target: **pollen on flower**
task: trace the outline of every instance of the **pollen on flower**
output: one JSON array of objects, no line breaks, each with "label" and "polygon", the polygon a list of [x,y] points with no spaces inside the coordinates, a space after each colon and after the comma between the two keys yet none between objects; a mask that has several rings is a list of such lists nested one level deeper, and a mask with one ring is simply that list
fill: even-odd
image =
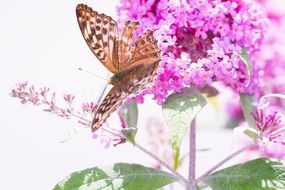
[{"label": "pollen on flower", "polygon": [[261,142],[262,145],[268,145],[270,141],[271,140],[267,137],[263,137],[260,142]]}]

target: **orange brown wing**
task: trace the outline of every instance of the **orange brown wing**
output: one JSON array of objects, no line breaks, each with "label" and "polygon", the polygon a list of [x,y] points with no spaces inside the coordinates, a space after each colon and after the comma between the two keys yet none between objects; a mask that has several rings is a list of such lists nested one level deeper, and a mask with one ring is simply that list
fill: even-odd
[{"label": "orange brown wing", "polygon": [[100,128],[104,124],[107,119],[123,102],[129,95],[133,95],[145,89],[150,85],[154,78],[159,64],[160,59],[150,64],[139,64],[135,65],[128,69],[128,74],[122,76],[120,83],[113,87],[103,100],[99,106],[94,116],[91,127],[92,131],[93,132]]},{"label": "orange brown wing", "polygon": [[125,22],[125,26],[120,36],[119,35],[118,46],[118,60],[120,69],[118,70],[121,70],[127,67],[130,64],[128,64],[132,56],[132,52],[134,48],[133,48],[131,44],[133,36],[135,31],[139,25],[139,22],[134,22],[129,20]]},{"label": "orange brown wing", "polygon": [[110,91],[99,106],[94,116],[92,123],[91,128],[93,132],[100,128],[106,120],[123,102],[129,95],[133,95],[147,88],[153,80],[156,74],[157,69],[160,61],[160,51],[157,47],[157,42],[153,36],[153,32],[149,30],[139,37],[135,43],[135,47],[134,52],[131,59],[127,67],[114,74],[115,77],[120,79]]},{"label": "orange brown wing", "polygon": [[88,45],[91,50],[104,66],[110,71],[114,73],[119,70],[118,63],[117,40],[118,31],[117,24],[112,18],[104,14],[100,14],[92,10],[93,9],[83,4],[79,4],[76,8],[76,13],[79,26],[84,38]]},{"label": "orange brown wing", "polygon": [[149,30],[148,30],[139,36],[135,43],[135,47],[129,65],[136,64],[153,64],[151,63],[158,61],[156,60],[160,60],[160,50],[157,46],[157,41],[154,37],[153,35],[153,31]]},{"label": "orange brown wing", "polygon": [[106,120],[123,102],[126,98],[127,98],[128,94],[122,92],[120,88],[118,86],[114,86],[109,92],[103,100],[98,108],[99,109],[97,109],[92,122],[91,127],[92,132],[96,131],[98,129],[104,124]]}]

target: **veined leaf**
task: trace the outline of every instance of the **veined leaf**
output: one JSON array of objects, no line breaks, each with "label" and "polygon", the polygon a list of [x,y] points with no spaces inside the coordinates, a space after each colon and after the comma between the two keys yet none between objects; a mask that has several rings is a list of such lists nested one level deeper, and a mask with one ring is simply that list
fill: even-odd
[{"label": "veined leaf", "polygon": [[132,127],[136,128],[137,127],[138,113],[138,109],[136,101],[132,100],[134,101],[129,102],[131,103],[126,102],[120,106],[119,111],[120,116],[122,117],[127,126],[128,127]]},{"label": "veined leaf", "polygon": [[202,95],[197,91],[191,88],[185,88],[181,93],[173,94],[168,97],[166,101],[162,107],[163,109],[163,114],[166,121],[166,124],[169,129],[171,137],[172,146],[174,154],[174,168],[177,168],[179,164],[179,160],[180,146],[183,139],[191,122],[201,110],[206,103],[206,101]]},{"label": "veined leaf", "polygon": [[263,158],[254,160],[250,161],[243,164],[239,164],[225,169],[223,169],[214,173],[206,179],[206,183],[214,190],[229,190],[227,189],[234,190],[285,190],[285,166],[284,162]]},{"label": "veined leaf", "polygon": [[125,128],[121,130],[121,132],[126,139],[134,145],[135,145],[135,137],[137,133],[137,128],[133,127],[129,128]]},{"label": "veined leaf", "polygon": [[52,190],[98,190],[96,189],[105,190],[154,190],[179,180],[171,174],[162,171],[136,164],[118,163],[108,167],[96,167],[76,172],[73,173],[57,184]]},{"label": "veined leaf", "polygon": [[131,101],[130,103],[126,102],[120,106],[118,113],[125,124],[126,126],[126,128],[122,129],[122,133],[127,139],[127,140],[133,144],[135,144],[135,138],[137,131],[138,110],[138,109],[136,101]]}]

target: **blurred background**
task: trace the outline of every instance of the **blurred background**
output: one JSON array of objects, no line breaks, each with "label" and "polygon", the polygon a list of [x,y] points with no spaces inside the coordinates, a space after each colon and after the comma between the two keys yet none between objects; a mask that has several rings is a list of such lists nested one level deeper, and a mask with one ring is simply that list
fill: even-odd
[{"label": "blurred background", "polygon": [[[17,99],[9,97],[10,90],[17,82],[28,81],[38,87],[47,86],[57,93],[58,98],[65,93],[75,94],[77,100],[82,102],[93,101],[99,96],[106,81],[78,70],[79,67],[104,77],[109,73],[90,51],[79,30],[75,13],[76,4],[82,3],[86,4],[98,12],[107,14],[116,19],[115,7],[119,0],[101,1],[97,0],[87,1],[73,1],[61,0],[37,1],[33,0],[21,1],[12,0],[1,2],[0,13],[1,30],[0,35],[0,62],[1,66],[0,81],[1,85],[0,98],[1,113],[0,128],[0,169],[1,189],[51,189],[58,182],[66,176],[75,171],[98,165],[103,165],[122,162],[140,163],[151,167],[154,162],[137,149],[128,144],[121,145],[115,148],[104,149],[100,142],[93,140],[89,129],[83,130],[78,134],[65,143],[59,143],[70,131],[80,125],[74,121],[64,119],[42,111],[42,108],[30,105],[21,105]],[[226,129],[222,127],[226,120],[223,107],[214,107],[208,104],[198,119],[198,125],[197,148],[204,151],[198,151],[197,176],[232,152],[234,138],[231,129]],[[139,127],[143,128],[147,121],[154,116],[163,121],[160,107],[151,99],[147,99],[145,104],[139,106]],[[142,128],[138,135],[138,141],[149,148],[147,134]],[[224,90],[219,99],[229,98],[230,94]],[[180,170],[183,175],[187,176],[187,166]],[[235,162],[238,158],[227,164]]]}]

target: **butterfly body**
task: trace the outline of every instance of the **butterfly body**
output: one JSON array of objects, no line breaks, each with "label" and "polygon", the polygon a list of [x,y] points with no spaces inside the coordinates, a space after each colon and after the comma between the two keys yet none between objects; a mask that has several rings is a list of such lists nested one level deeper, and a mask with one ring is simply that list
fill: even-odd
[{"label": "butterfly body", "polygon": [[145,75],[141,75],[141,78],[137,79],[140,80],[147,77],[152,75],[152,73],[146,73],[145,70],[148,69],[153,69],[153,74],[156,70],[156,68],[151,68],[153,67],[157,67],[157,63],[156,62],[152,64],[148,66],[150,67],[144,68],[146,67],[142,64],[140,64],[134,65],[129,68],[123,69],[123,70],[116,73],[109,79],[109,84],[116,85],[125,84],[123,83],[130,81],[128,80],[132,80],[131,78],[138,73],[145,73]]},{"label": "butterfly body", "polygon": [[141,35],[133,42],[132,39],[135,31],[139,24],[137,21],[127,21],[123,30],[119,31],[117,24],[111,17],[98,13],[91,8],[80,3],[76,8],[77,19],[83,36],[91,50],[99,60],[108,70],[115,74],[109,79],[109,83],[113,85],[112,88],[103,100],[96,111],[91,127],[92,131],[97,130],[106,120],[123,102],[129,95],[133,95],[147,88],[153,80],[157,70],[160,60],[160,51],[157,47],[157,40],[154,38],[152,30],[148,30]]}]

